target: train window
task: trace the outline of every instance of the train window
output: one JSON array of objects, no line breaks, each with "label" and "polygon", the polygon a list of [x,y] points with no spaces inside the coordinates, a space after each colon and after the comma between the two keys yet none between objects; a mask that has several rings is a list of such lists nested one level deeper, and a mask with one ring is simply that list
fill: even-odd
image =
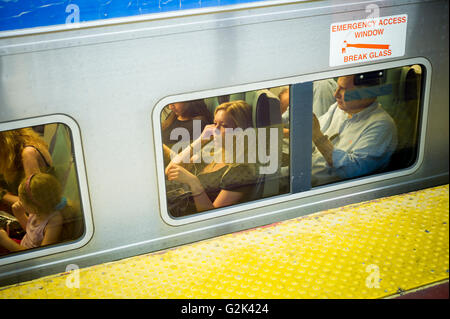
[{"label": "train window", "polygon": [[[423,68],[419,65],[406,66],[339,77],[335,83],[337,87],[333,95],[335,99],[334,103],[330,104],[313,105],[313,116],[312,139],[313,143],[311,181],[312,187],[340,181],[410,167],[415,161],[417,156],[420,115],[420,98]],[[326,81],[335,82],[334,78],[322,81],[322,86],[329,86]]]},{"label": "train window", "polygon": [[75,162],[73,141],[71,129],[63,123],[48,124],[0,131],[0,257],[9,256],[21,251],[35,251],[42,247],[53,247],[59,244],[73,242],[82,237],[86,230],[86,224],[83,216],[83,205],[80,199],[80,189]]},{"label": "train window", "polygon": [[166,196],[168,212],[173,217],[183,217],[213,209],[273,196],[289,192],[289,113],[288,109],[289,95],[289,87],[276,87],[274,88],[245,92],[196,100],[183,101],[165,106],[161,113],[161,131],[164,159]]},{"label": "train window", "polygon": [[[417,64],[348,75],[252,91],[169,104],[164,107],[160,115],[162,148],[161,161],[164,165],[165,200],[170,217],[183,217],[218,208],[283,194],[295,194],[308,191],[315,187],[411,167],[418,159],[422,87],[424,67]],[[312,153],[307,152],[312,145]]]}]

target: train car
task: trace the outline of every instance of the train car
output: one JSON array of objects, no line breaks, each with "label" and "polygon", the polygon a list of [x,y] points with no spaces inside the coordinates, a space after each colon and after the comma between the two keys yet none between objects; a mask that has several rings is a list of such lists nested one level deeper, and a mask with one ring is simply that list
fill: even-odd
[{"label": "train car", "polygon": [[[8,137],[28,134],[39,137],[50,157],[39,152],[60,185],[65,204],[74,208],[69,215],[62,214],[59,240],[18,251],[3,251],[0,257],[0,282],[2,286],[62,272],[74,265],[81,268],[161,250],[310,214],[322,210],[448,183],[449,108],[448,79],[448,1],[327,1],[274,1],[198,3],[179,1],[173,6],[158,6],[108,9],[108,2],[85,8],[69,1],[52,5],[43,0],[41,6],[18,12],[9,1],[1,2],[2,30],[0,34],[0,159],[7,158]],[[2,225],[20,246],[25,236],[9,199],[32,194],[33,174],[28,176],[19,156],[16,172],[9,177],[7,168],[1,165]],[[48,21],[22,18],[37,15],[52,7]],[[347,116],[335,125],[332,119],[346,108]],[[202,110],[189,116],[179,110],[188,107]],[[238,113],[230,125],[228,114],[234,107]],[[29,148],[28,140],[24,137],[23,148]],[[17,192],[19,182],[24,190]]]}]

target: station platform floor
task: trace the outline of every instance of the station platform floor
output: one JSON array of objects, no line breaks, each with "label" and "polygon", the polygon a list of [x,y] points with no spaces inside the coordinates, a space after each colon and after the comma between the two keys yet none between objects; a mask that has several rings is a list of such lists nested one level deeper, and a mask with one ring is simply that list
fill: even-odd
[{"label": "station platform floor", "polygon": [[419,293],[425,288],[444,287],[448,295],[449,261],[449,185],[441,186],[346,206],[245,231],[230,234],[170,249],[85,268],[73,272],[54,275],[15,285],[0,288],[0,298],[123,298],[250,299],[330,298],[337,299],[408,297],[408,292],[421,298],[427,298]]}]

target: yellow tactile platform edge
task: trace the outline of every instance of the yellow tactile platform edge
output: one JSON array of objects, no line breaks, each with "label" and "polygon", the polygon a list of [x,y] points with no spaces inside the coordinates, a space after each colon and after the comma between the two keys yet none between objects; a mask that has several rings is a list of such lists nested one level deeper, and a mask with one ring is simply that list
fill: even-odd
[{"label": "yellow tactile platform edge", "polygon": [[246,231],[227,235],[176,248],[126,259],[79,270],[78,277],[76,273],[54,275],[0,289],[0,298],[235,298],[382,298],[449,278],[449,187],[446,185],[415,192],[347,206]]}]

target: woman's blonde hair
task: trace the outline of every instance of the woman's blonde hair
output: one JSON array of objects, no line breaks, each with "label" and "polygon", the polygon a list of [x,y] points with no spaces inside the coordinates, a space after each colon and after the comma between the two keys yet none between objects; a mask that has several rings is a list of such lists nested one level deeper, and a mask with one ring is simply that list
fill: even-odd
[{"label": "woman's blonde hair", "polygon": [[30,128],[23,128],[21,129],[0,132],[0,174],[2,174],[7,182],[12,182],[23,169],[22,160],[22,152],[25,146],[31,145],[41,149],[49,147],[42,138],[34,131]]},{"label": "woman's blonde hair", "polygon": [[[249,104],[242,100],[238,100],[224,103],[218,106],[215,111],[215,115],[220,111],[224,111],[231,119],[234,123],[236,128],[241,128],[243,131],[253,126],[252,115],[252,108]],[[237,141],[234,137],[233,142],[233,149],[226,150],[226,146],[222,144],[222,151],[229,152],[233,155],[232,158],[233,159],[225,157],[225,162],[232,165],[237,165],[242,162],[238,161],[238,157],[239,158],[243,159],[245,163],[249,164],[249,141],[243,143],[243,148],[238,147]]]},{"label": "woman's blonde hair", "polygon": [[218,111],[224,110],[232,119],[235,123],[236,127],[244,129],[248,128],[253,126],[252,115],[252,108],[249,104],[242,100],[235,101],[227,102],[222,104],[217,107],[214,114],[216,115]]}]

